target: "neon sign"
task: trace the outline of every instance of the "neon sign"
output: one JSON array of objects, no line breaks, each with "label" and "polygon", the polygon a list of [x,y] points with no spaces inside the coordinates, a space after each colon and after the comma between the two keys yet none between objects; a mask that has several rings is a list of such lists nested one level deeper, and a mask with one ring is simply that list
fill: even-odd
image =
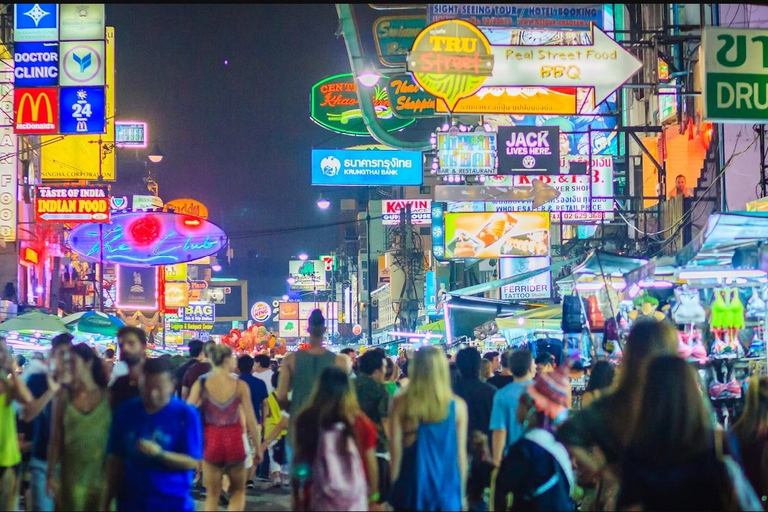
[{"label": "neon sign", "polygon": [[94,223],[83,224],[71,230],[67,244],[70,248],[88,261],[98,261],[103,250],[103,262],[140,266],[170,265],[192,261],[215,254],[227,245],[227,236],[221,228],[211,222],[195,217],[166,212],[134,212],[113,215],[111,224],[102,226],[102,244],[99,243],[99,225]]}]

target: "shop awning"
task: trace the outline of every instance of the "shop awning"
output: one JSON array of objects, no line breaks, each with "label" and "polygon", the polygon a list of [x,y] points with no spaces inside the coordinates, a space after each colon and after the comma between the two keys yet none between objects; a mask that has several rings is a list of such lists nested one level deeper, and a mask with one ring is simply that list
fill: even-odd
[{"label": "shop awning", "polygon": [[582,258],[577,257],[560,262],[554,263],[546,267],[519,274],[508,278],[500,279],[486,283],[471,286],[449,292],[450,296],[469,296],[494,290],[513,283],[529,279],[548,271],[553,272],[578,261]]},{"label": "shop awning", "polygon": [[444,333],[444,320],[441,320],[420,326],[416,328],[416,332],[427,332],[440,333]]},{"label": "shop awning", "polygon": [[768,240],[768,212],[741,212],[713,214],[709,217],[706,228],[700,232],[698,236],[678,253],[676,263],[680,266],[713,266],[730,267],[735,249]]},{"label": "shop awning", "polygon": [[613,280],[619,281],[623,281],[625,274],[632,272],[648,263],[646,259],[630,257],[601,251],[593,251],[582,264],[575,268],[572,275],[557,281],[556,285],[567,293],[572,289],[575,283],[584,283],[595,282],[602,283]]}]

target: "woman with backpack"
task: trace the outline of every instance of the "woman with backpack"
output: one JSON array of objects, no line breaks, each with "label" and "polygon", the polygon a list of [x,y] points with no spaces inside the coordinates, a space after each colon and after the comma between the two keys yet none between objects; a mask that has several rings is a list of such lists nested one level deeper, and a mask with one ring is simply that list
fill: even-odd
[{"label": "woman with backpack", "polygon": [[298,476],[294,492],[294,510],[328,510],[343,511],[364,510],[379,500],[376,452],[377,432],[375,425],[361,410],[357,402],[356,393],[345,371],[334,366],[324,369],[306,407],[297,415],[295,436],[297,447],[294,474]]},{"label": "woman with backpack", "polygon": [[231,495],[228,510],[244,510],[246,486],[246,450],[243,438],[242,416],[244,416],[248,434],[256,442],[254,461],[255,466],[260,463],[262,451],[259,442],[261,438],[260,427],[257,423],[248,385],[233,373],[236,363],[232,349],[225,345],[216,345],[208,347],[207,354],[213,366],[212,372],[201,376],[192,386],[187,402],[198,407],[202,415],[204,428],[203,481],[206,490],[205,511],[218,511],[224,474],[229,478]]},{"label": "woman with backpack", "polygon": [[553,433],[556,427],[564,418],[571,403],[571,394],[567,365],[561,365],[554,371],[537,375],[533,383],[520,397],[516,414],[517,421],[523,425],[524,434],[510,449],[502,461],[496,476],[493,494],[494,511],[560,511],[575,510],[575,505],[571,498],[576,488],[574,474],[569,454],[565,447],[555,440]]},{"label": "woman with backpack", "polygon": [[408,374],[411,381],[402,393],[394,397],[391,417],[392,427],[392,437],[390,447],[392,488],[390,500],[395,510],[461,510],[466,485],[467,467],[467,434],[468,416],[466,403],[451,391],[448,362],[443,352],[435,347],[422,347],[410,359]]}]

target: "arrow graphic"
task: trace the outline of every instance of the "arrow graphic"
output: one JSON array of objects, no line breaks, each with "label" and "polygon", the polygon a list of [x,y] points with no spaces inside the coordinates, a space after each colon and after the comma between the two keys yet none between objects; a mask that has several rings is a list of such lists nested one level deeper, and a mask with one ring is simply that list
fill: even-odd
[{"label": "arrow graphic", "polygon": [[530,186],[473,186],[439,185],[435,186],[435,201],[441,202],[454,201],[483,201],[514,202],[533,201],[532,208],[536,209],[553,200],[561,195],[560,191],[537,179],[533,179]]},{"label": "arrow graphic", "polygon": [[515,45],[490,47],[495,58],[492,75],[481,85],[485,86],[544,87],[590,87],[595,89],[595,106],[602,102],[636,73],[642,66],[641,62],[599,28],[593,26],[593,44],[585,46],[529,46]]},{"label": "arrow graphic", "polygon": [[93,215],[88,213],[62,213],[58,214],[54,213],[45,213],[39,216],[45,220],[58,220],[63,221],[86,220],[91,220],[93,217]]}]

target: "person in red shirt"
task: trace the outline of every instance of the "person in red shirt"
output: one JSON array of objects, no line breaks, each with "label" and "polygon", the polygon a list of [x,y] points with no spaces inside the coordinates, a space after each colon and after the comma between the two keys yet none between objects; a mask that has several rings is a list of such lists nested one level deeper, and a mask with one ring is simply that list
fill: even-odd
[{"label": "person in red shirt", "polygon": [[[376,426],[361,410],[357,400],[355,391],[345,371],[332,366],[323,371],[307,406],[299,415],[296,421],[297,452],[294,459],[297,465],[304,464],[311,466],[315,459],[319,445],[319,432],[341,422],[352,434],[362,459],[362,463],[368,484],[369,500],[373,503],[379,500],[378,483],[378,466],[376,458],[377,434]],[[295,500],[303,501],[301,489],[298,496],[294,495]]]}]

